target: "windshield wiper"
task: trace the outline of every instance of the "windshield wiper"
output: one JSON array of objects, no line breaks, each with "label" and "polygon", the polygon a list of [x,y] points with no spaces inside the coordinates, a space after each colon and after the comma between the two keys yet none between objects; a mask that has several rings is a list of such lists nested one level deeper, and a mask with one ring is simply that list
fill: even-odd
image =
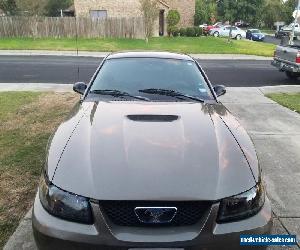
[{"label": "windshield wiper", "polygon": [[177,97],[183,97],[196,101],[200,102],[204,102],[206,101],[202,99],[197,97],[186,94],[173,90],[163,89],[158,89],[153,88],[149,89],[140,90],[138,91],[142,93],[153,94],[162,95],[166,96]]},{"label": "windshield wiper", "polygon": [[134,98],[139,100],[150,101],[150,99],[145,97],[132,95],[126,92],[117,90],[112,90],[106,89],[108,90],[93,90],[89,93],[95,94],[106,95],[108,95],[116,97],[129,97]]}]

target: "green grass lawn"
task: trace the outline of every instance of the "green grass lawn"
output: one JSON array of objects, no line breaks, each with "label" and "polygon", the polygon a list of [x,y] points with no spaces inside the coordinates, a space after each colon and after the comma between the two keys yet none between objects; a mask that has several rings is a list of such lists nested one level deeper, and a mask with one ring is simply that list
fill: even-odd
[{"label": "green grass lawn", "polygon": [[9,236],[13,233],[20,221],[32,205],[33,199],[35,195],[38,180],[41,172],[41,168],[45,159],[45,148],[50,135],[69,112],[71,108],[78,99],[78,96],[70,93],[66,94],[23,92],[2,92],[0,95],[0,193],[0,249],[2,249]]},{"label": "green grass lawn", "polygon": [[[275,48],[275,45],[264,43],[247,41],[247,40],[238,41],[234,40],[228,43],[227,39],[223,38],[205,37],[198,37],[194,38],[182,37],[173,38],[165,37],[155,38],[150,39],[148,45],[144,40],[136,39],[84,39],[82,38],[78,40],[78,48],[82,51],[99,51],[103,52],[108,51],[139,50],[153,50],[177,52],[193,54],[220,54],[242,54],[251,55],[272,56]],[[5,50],[9,49],[14,50],[76,50],[76,43],[75,39],[68,38],[58,39],[41,39],[19,38],[0,38],[0,49]]]},{"label": "green grass lawn", "polygon": [[274,94],[267,94],[266,96],[278,103],[290,109],[299,113],[300,113],[300,93],[278,93]]}]

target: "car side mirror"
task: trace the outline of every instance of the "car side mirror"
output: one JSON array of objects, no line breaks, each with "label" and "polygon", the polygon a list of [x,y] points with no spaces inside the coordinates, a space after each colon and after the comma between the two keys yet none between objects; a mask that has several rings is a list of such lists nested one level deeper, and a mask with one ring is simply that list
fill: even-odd
[{"label": "car side mirror", "polygon": [[87,85],[83,82],[78,82],[73,85],[73,89],[75,92],[80,94],[83,95],[87,87]]},{"label": "car side mirror", "polygon": [[218,97],[223,95],[226,94],[226,87],[223,85],[216,85],[218,86],[214,86],[214,88],[213,88],[217,96]]}]

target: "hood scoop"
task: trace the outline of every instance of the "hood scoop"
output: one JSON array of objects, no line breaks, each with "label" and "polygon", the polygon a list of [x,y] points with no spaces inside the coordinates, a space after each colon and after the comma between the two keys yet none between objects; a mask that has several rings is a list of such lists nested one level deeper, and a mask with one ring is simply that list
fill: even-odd
[{"label": "hood scoop", "polygon": [[173,122],[180,119],[180,117],[175,115],[128,115],[127,118],[132,121],[141,122]]}]

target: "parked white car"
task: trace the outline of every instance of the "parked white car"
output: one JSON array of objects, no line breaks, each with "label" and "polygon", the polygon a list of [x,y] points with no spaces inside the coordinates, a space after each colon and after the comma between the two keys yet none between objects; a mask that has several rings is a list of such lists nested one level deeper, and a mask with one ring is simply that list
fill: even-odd
[{"label": "parked white car", "polygon": [[225,26],[218,26],[220,27],[215,27],[210,30],[209,33],[209,34],[213,36],[218,37],[220,33],[219,30]]},{"label": "parked white car", "polygon": [[216,37],[229,37],[230,31],[231,28],[232,32],[232,38],[239,40],[243,38],[246,38],[246,32],[243,30],[235,26],[224,26],[216,29],[212,29],[210,32],[210,35],[212,35]]}]

